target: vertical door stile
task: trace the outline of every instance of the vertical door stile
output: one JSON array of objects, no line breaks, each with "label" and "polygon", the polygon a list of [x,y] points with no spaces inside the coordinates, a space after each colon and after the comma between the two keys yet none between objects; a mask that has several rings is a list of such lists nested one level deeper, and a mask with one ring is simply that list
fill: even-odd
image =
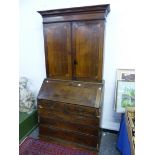
[{"label": "vertical door stile", "polygon": [[103,75],[103,71],[104,65],[103,67],[104,63],[104,56],[103,58],[104,52],[104,21],[100,21],[99,26],[99,32],[101,35],[100,34],[99,47],[99,62],[98,69],[99,67],[98,71],[99,70],[97,75],[97,79],[100,80],[101,79],[102,80]]},{"label": "vertical door stile", "polygon": [[71,37],[72,41],[71,39],[72,54],[72,79],[75,80],[76,80],[76,63],[75,65],[76,57],[76,52],[75,43],[76,45],[75,41],[76,43],[75,36],[75,23],[73,22],[71,22],[71,33],[72,39]]},{"label": "vertical door stile", "polygon": [[72,37],[71,30],[72,32],[71,24],[69,21],[67,24],[68,29],[67,27],[67,45],[68,59],[68,73],[69,75],[68,76],[71,80],[72,78],[72,73],[73,75],[72,71],[73,73],[72,68],[73,68],[72,65],[72,43],[71,45],[72,41],[72,39],[71,41]]}]

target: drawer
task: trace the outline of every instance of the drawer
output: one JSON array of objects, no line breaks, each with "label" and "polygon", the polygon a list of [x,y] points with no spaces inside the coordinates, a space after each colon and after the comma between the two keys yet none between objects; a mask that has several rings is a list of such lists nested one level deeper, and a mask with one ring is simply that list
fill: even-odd
[{"label": "drawer", "polygon": [[54,110],[53,109],[56,111],[63,111],[65,113],[75,113],[79,115],[89,116],[96,117],[94,116],[99,116],[99,108],[95,108],[91,107],[78,105],[69,103],[66,103],[54,101],[40,100],[38,100],[38,108],[42,108]]},{"label": "drawer", "polygon": [[47,125],[49,124],[57,128],[68,130],[74,131],[86,134],[97,136],[99,136],[99,128],[98,126],[94,127],[90,127],[92,126],[78,124],[74,122],[66,122],[62,120],[47,117],[40,117],[39,119],[39,123],[43,125]]},{"label": "drawer", "polygon": [[51,137],[60,139],[68,141],[73,142],[80,144],[86,145],[88,146],[97,148],[98,144],[98,137],[94,136],[86,135],[87,134],[82,134],[77,132],[73,132],[68,130],[64,130],[57,128],[55,128],[51,126],[44,125],[40,125],[39,128],[39,134],[42,135],[48,136]]},{"label": "drawer", "polygon": [[52,118],[52,119],[65,121],[73,123],[74,121],[76,124],[83,125],[87,125],[93,127],[99,127],[99,118],[97,117],[93,118],[93,117],[80,116],[75,114],[65,114],[61,112],[52,111],[52,113],[50,110],[44,109],[38,109],[39,118],[40,117],[45,117]]}]

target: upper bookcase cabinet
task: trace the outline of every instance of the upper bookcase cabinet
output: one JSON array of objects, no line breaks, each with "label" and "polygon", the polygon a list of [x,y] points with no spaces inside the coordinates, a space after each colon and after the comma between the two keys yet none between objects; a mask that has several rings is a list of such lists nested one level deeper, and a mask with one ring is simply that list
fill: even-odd
[{"label": "upper bookcase cabinet", "polygon": [[48,78],[57,79],[76,80],[85,81],[102,82],[103,61],[104,47],[104,37],[105,21],[106,17],[110,10],[110,4],[105,5],[89,6],[83,7],[69,8],[53,10],[42,11],[38,11],[43,17],[44,42],[45,47],[46,69],[46,73]]}]

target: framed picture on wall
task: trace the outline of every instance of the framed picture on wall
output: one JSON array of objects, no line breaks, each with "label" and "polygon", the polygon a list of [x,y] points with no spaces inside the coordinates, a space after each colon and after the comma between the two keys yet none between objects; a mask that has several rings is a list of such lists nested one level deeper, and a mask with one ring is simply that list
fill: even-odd
[{"label": "framed picture on wall", "polygon": [[120,113],[124,113],[125,112],[125,108],[128,107],[134,107],[135,105],[135,82],[130,81],[118,80],[117,83],[116,98],[116,112]]},{"label": "framed picture on wall", "polygon": [[116,80],[120,80],[129,81],[135,81],[135,70],[133,69],[117,69],[117,75]]}]

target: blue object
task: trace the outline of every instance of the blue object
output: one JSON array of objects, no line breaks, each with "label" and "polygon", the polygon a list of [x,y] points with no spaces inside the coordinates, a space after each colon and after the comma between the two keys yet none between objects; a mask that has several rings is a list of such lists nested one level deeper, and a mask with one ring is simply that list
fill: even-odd
[{"label": "blue object", "polygon": [[120,127],[118,139],[117,143],[117,147],[122,154],[123,155],[131,155],[130,142],[129,141],[127,129],[125,121],[125,114],[122,114],[121,122]]}]

